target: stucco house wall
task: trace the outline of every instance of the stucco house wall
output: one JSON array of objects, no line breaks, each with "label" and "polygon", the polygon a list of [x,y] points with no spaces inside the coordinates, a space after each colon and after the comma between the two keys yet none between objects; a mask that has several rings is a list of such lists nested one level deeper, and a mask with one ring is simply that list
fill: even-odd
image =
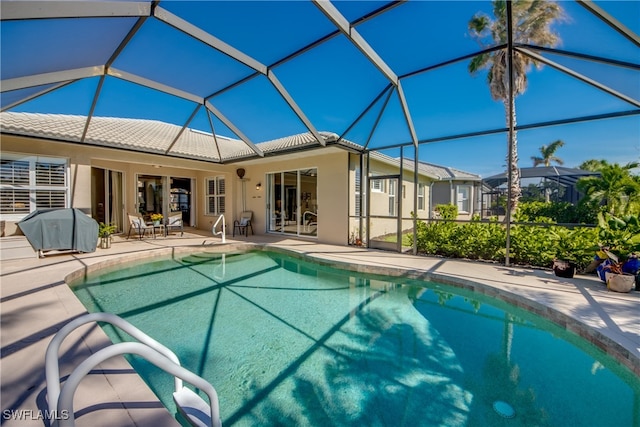
[{"label": "stucco house wall", "polygon": [[[228,234],[232,233],[233,221],[238,218],[242,208],[242,182],[235,172],[240,166],[246,170],[245,181],[246,209],[254,212],[253,229],[256,234],[266,233],[266,178],[268,173],[314,167],[318,170],[317,192],[318,214],[318,242],[346,245],[348,234],[347,220],[348,193],[348,152],[337,148],[330,148],[312,153],[287,155],[260,159],[228,165],[223,165],[113,149],[17,136],[3,135],[1,152],[63,158],[68,159],[70,196],[70,207],[79,208],[92,216],[92,202],[91,173],[92,167],[122,172],[124,185],[124,213],[125,217],[124,232],[128,232],[127,213],[137,213],[137,175],[169,176],[192,179],[194,184],[192,191],[192,207],[195,211],[195,228],[210,231],[218,216],[206,214],[206,179],[224,175],[226,188],[226,207],[225,218]],[[5,236],[17,233],[16,220],[5,220]],[[260,189],[255,189],[258,182],[262,183]]]},{"label": "stucco house wall", "polygon": [[[348,152],[338,148],[327,148],[322,150],[285,155],[271,158],[257,159],[238,163],[233,166],[234,197],[235,211],[240,212],[242,208],[242,181],[235,175],[235,169],[240,168],[245,169],[246,208],[254,213],[253,227],[255,232],[262,234],[267,232],[269,220],[266,216],[267,208],[267,182],[268,174],[286,171],[317,168],[317,208],[318,212],[317,223],[317,238],[319,242],[343,245],[347,245],[348,231],[349,175],[348,160]],[[260,189],[256,189],[257,182],[261,184]]]}]

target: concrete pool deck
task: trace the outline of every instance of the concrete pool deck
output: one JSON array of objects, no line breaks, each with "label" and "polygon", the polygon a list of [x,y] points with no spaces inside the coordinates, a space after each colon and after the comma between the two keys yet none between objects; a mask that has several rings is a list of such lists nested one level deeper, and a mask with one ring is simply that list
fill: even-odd
[{"label": "concrete pool deck", "polygon": [[[218,239],[189,230],[184,236],[141,240],[116,238],[110,249],[84,254],[54,254],[39,259],[23,237],[12,237],[0,239],[1,388],[2,426],[42,426],[46,409],[46,386],[44,374],[44,355],[50,340],[61,327],[86,311],[65,283],[65,278],[79,275],[102,266],[157,255],[186,254],[190,252],[223,248]],[[293,251],[316,258],[323,263],[345,265],[354,270],[416,278],[433,279],[504,300],[550,319],[590,341],[620,361],[640,377],[640,291],[624,294],[611,292],[594,276],[577,276],[571,280],[555,277],[551,271],[431,257],[414,256],[349,247],[320,244],[313,241],[266,235],[229,240],[225,247],[238,248],[247,243]],[[123,357],[116,357],[101,364],[82,381],[74,401],[77,426],[167,426],[178,424]],[[111,343],[99,327],[89,324],[67,337],[61,349],[61,377],[66,378],[76,364]],[[163,337],[153,337],[162,342]]]}]

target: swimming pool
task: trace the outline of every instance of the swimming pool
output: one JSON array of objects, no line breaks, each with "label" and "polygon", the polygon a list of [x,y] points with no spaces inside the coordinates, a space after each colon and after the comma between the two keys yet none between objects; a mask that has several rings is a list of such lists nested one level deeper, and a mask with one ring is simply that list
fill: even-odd
[{"label": "swimming pool", "polygon": [[[223,425],[366,425],[525,426],[542,425],[603,426],[638,426],[640,418],[640,379],[585,341],[541,318],[491,298],[435,283],[360,274],[328,267],[279,253],[255,251],[235,254],[196,254],[172,259],[166,258],[95,272],[70,286],[89,311],[115,312],[172,349],[186,367],[210,381],[218,391]],[[173,379],[142,360],[131,357],[130,362],[169,409],[176,412],[171,397]],[[127,339],[106,327],[107,334],[115,341]],[[504,402],[516,412],[511,419],[499,403]]]}]

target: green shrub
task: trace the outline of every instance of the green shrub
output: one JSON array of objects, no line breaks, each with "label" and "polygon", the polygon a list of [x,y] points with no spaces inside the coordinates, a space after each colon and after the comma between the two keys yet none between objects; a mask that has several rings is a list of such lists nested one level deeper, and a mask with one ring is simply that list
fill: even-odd
[{"label": "green shrub", "polygon": [[[598,239],[598,229],[584,227],[572,229],[560,226],[554,226],[551,219],[543,217],[534,217],[533,222],[551,224],[547,227],[536,225],[515,225],[511,227],[510,240],[510,261],[515,264],[545,267],[551,267],[554,259],[561,258],[575,261],[579,269],[586,267],[592,259],[595,252],[593,248]],[[494,219],[489,221],[481,221],[475,216],[470,223],[437,222],[427,223],[421,220],[417,221],[416,235],[418,252],[449,257],[488,260],[501,262],[505,261],[506,233],[506,225]],[[520,221],[524,218],[517,214],[516,219]],[[413,239],[411,235],[408,242],[413,245]]]},{"label": "green shrub", "polygon": [[587,203],[583,203],[576,206],[567,202],[550,202],[532,201],[518,204],[518,210],[519,220],[525,222],[536,222],[536,218],[544,217],[549,219],[556,223],[595,224],[597,221],[596,215],[597,211],[593,206]]},{"label": "green shrub", "polygon": [[439,204],[435,206],[434,210],[439,213],[442,219],[449,220],[453,220],[457,219],[458,214],[458,210],[457,205],[447,204]]}]

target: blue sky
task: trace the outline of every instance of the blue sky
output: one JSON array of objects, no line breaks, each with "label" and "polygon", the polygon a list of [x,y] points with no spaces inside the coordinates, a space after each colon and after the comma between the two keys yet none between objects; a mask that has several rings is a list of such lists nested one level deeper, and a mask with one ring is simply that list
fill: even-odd
[{"label": "blue sky", "polygon": [[[272,67],[276,76],[317,129],[342,134],[389,83],[346,37],[340,35],[293,59]],[[271,65],[297,49],[336,29],[314,5],[305,1],[213,2],[161,2],[160,6],[212,34],[264,64]],[[475,12],[491,13],[490,1],[412,1],[355,27],[398,76],[476,51],[479,45],[468,35],[467,22]],[[2,22],[2,79],[103,64],[134,22],[133,18]],[[251,69],[207,47],[155,19],[149,19],[112,66],[203,97],[254,73]],[[502,104],[491,99],[484,72],[472,77],[467,71],[467,60],[401,80],[419,140],[505,127],[505,116]],[[574,2],[562,1],[567,18],[554,27],[561,37],[561,49],[636,64],[636,70],[553,55],[546,56],[638,101],[640,97],[640,49]],[[518,132],[520,167],[533,166],[530,157],[538,155],[540,147],[561,138],[566,144],[556,153],[571,168],[593,157],[623,164],[640,159],[640,116],[635,116],[522,131]],[[530,72],[528,90],[515,101],[519,125],[639,109],[630,104],[548,66]],[[212,98],[212,103],[255,143],[308,131],[265,77],[259,76]],[[98,99],[95,115],[154,119],[182,125],[193,112],[196,104],[109,76]],[[419,159],[487,176],[504,171],[506,151],[506,134],[493,135],[420,145]],[[22,105],[13,110],[87,115],[99,78],[89,78]],[[411,141],[397,95],[393,92],[369,144],[370,148]],[[640,33],[640,1],[597,1],[598,5],[636,33]],[[386,97],[382,98],[345,137],[364,145]],[[383,5],[380,1],[334,2],[345,18],[353,20]],[[210,132],[208,118],[201,108],[189,126]],[[215,132],[234,137],[233,133],[214,117]],[[3,105],[21,94],[3,93]],[[404,156],[413,157],[412,150],[407,149]],[[399,150],[387,150],[387,154],[396,155]]]}]

